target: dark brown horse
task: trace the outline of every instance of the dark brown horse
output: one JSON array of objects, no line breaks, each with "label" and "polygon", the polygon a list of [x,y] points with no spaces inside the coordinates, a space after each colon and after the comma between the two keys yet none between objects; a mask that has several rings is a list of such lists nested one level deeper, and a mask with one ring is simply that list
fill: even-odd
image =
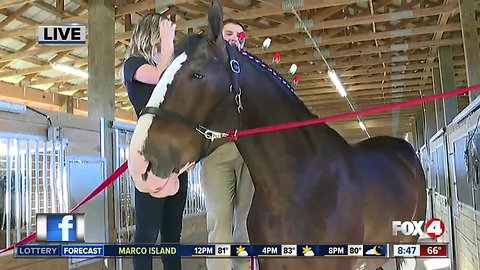
[{"label": "dark brown horse", "polygon": [[[254,200],[248,220],[251,243],[397,243],[401,242],[412,243],[418,239],[402,236],[392,236],[392,220],[424,220],[426,208],[425,180],[423,171],[412,147],[404,140],[388,137],[376,137],[351,146],[336,132],[326,124],[312,126],[239,138],[236,143],[250,170],[256,189]],[[225,142],[224,134],[212,132],[251,128],[315,118],[294,93],[286,81],[255,57],[245,52],[240,52],[227,45],[222,38],[222,9],[218,1],[214,1],[208,13],[209,30],[207,35],[194,35],[186,37],[178,49],[175,59],[160,81],[147,107],[143,112],[134,134],[131,150],[139,154],[128,164],[145,164],[135,169],[166,179],[191,161],[197,161]],[[346,270],[365,265],[365,269],[377,269],[387,261],[383,259],[344,259],[298,258],[294,259],[260,259],[260,270],[335,269]]]}]

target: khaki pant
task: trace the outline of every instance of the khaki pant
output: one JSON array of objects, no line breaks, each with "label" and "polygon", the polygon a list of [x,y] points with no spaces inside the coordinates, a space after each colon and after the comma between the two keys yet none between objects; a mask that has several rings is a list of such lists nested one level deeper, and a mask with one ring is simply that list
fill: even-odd
[{"label": "khaki pant", "polygon": [[[249,239],[246,222],[253,198],[254,188],[250,174],[247,167],[236,146],[232,141],[219,147],[211,154],[203,160],[201,183],[205,196],[207,212],[208,243],[249,243]],[[233,268],[235,270],[248,270],[250,265],[250,258],[243,258],[241,259],[207,259],[207,266],[208,270],[229,270]]]}]

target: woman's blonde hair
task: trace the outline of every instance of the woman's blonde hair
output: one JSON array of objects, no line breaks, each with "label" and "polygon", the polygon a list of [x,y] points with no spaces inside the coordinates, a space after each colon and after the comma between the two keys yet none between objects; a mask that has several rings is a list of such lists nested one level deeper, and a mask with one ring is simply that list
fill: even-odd
[{"label": "woman's blonde hair", "polygon": [[150,64],[155,65],[154,58],[154,49],[156,45],[160,42],[160,23],[164,18],[161,14],[157,13],[150,13],[143,16],[140,20],[135,26],[130,42],[129,46],[126,51],[125,60],[132,56],[144,57]]}]

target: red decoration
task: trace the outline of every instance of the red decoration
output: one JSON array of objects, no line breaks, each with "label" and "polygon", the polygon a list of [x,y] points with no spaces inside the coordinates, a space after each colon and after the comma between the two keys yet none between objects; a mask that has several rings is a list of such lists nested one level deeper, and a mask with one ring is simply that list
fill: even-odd
[{"label": "red decoration", "polygon": [[300,77],[297,75],[296,75],[293,77],[292,84],[297,85],[298,85],[299,81],[300,81]]},{"label": "red decoration", "polygon": [[281,54],[278,52],[274,54],[272,58],[272,63],[275,64],[279,63],[281,59]]},{"label": "red decoration", "polygon": [[245,40],[246,38],[246,33],[245,32],[241,32],[237,34],[238,39],[241,40]]}]

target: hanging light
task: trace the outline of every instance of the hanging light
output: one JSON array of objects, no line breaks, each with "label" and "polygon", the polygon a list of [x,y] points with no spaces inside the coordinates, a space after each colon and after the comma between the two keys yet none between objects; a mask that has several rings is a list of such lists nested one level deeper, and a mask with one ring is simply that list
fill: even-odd
[{"label": "hanging light", "polygon": [[298,68],[296,64],[292,64],[290,67],[289,71],[288,71],[290,75],[294,75],[296,73],[297,69]]},{"label": "hanging light", "polygon": [[366,127],[362,121],[359,121],[359,125],[362,130],[365,131],[366,131]]},{"label": "hanging light", "polygon": [[346,91],[344,87],[340,81],[337,75],[334,70],[329,70],[328,73],[329,76],[335,86],[337,90],[340,94],[342,97],[346,97],[347,95]]}]

